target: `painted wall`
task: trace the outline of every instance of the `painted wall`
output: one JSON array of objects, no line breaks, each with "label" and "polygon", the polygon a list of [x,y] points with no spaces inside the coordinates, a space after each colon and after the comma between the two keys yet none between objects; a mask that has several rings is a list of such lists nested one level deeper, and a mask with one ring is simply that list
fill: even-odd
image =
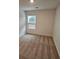
[{"label": "painted wall", "polygon": [[54,21],[53,34],[54,41],[59,55],[60,55],[60,8],[59,5],[56,9],[56,12]]},{"label": "painted wall", "polygon": [[36,15],[37,20],[36,23],[37,21],[36,28],[35,30],[28,30],[27,28],[27,33],[37,34],[41,35],[52,36],[52,32],[53,28],[52,30],[53,21],[55,12],[55,10],[42,10],[38,11],[27,11],[27,12],[26,16],[31,15]]},{"label": "painted wall", "polygon": [[19,12],[19,37],[22,37],[25,33],[25,28],[26,30],[25,23],[25,15],[23,11],[21,9]]}]

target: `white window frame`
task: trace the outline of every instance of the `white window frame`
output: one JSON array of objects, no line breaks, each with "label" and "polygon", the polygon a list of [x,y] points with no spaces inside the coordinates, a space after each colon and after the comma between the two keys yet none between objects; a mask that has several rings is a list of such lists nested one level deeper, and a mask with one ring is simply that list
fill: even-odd
[{"label": "white window frame", "polygon": [[[28,15],[27,18],[27,29],[31,30],[35,30],[36,28],[37,19],[36,15]],[[36,18],[35,28],[29,28],[29,24],[31,23],[28,23],[28,16],[35,16]]]}]

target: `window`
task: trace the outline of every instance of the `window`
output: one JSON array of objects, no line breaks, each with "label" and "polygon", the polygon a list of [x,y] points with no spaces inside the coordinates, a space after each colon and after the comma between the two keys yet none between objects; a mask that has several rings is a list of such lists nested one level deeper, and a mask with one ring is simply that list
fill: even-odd
[{"label": "window", "polygon": [[28,22],[27,20],[28,24],[28,29],[36,29],[36,16],[28,16]]}]

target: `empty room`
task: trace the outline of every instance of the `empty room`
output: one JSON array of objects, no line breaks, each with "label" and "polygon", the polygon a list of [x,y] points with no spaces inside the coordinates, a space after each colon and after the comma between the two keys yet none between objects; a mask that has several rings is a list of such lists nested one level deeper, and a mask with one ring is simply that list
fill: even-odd
[{"label": "empty room", "polygon": [[19,59],[60,59],[60,1],[58,0],[19,0]]}]

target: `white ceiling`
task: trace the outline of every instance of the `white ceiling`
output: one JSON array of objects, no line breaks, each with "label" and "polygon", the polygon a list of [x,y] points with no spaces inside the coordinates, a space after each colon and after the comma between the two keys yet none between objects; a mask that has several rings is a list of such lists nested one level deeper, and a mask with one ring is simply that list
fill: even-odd
[{"label": "white ceiling", "polygon": [[[19,5],[20,9],[28,11],[26,10],[36,10],[49,9],[55,9],[59,2],[59,0],[35,0],[35,2],[34,3],[30,3],[29,0],[19,0]],[[38,7],[40,8],[35,8]]]}]

